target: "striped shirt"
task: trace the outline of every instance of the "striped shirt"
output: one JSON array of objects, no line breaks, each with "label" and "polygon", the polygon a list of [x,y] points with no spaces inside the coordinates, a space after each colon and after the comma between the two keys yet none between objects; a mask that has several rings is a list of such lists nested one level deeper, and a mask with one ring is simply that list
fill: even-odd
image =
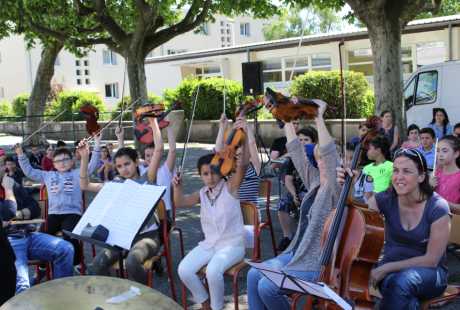
[{"label": "striped shirt", "polygon": [[253,203],[257,207],[259,207],[258,199],[258,195],[260,182],[260,176],[258,176],[254,167],[251,162],[249,165],[243,181],[240,187],[239,192],[239,201],[245,201]]}]

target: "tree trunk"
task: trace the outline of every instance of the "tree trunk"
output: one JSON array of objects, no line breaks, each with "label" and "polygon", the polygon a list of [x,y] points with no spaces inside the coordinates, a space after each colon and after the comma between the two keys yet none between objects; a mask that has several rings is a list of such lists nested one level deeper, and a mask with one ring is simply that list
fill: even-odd
[{"label": "tree trunk", "polygon": [[[50,92],[50,86],[51,80],[54,74],[54,67],[56,58],[63,46],[60,42],[55,41],[49,50],[42,50],[41,59],[37,71],[36,76],[30,97],[29,98],[27,106],[27,116],[38,115],[43,115],[46,104],[46,100]],[[26,132],[29,134],[39,128],[43,121],[43,117],[28,117],[26,123]],[[47,140],[43,134],[36,134],[24,143],[26,146],[35,145],[46,144]]]},{"label": "tree trunk", "polygon": [[[145,68],[145,57],[133,54],[128,58],[128,64],[127,68],[128,74],[131,100],[133,101],[140,97],[140,99],[137,103],[132,106],[133,112],[137,108],[148,102],[147,89],[146,83]],[[134,138],[134,148],[142,152],[143,148],[143,144],[142,144]],[[137,122],[134,118],[134,113],[132,113],[133,117],[133,125],[136,126]]]},{"label": "tree trunk", "polygon": [[367,25],[373,57],[374,80],[375,98],[375,115],[379,116],[382,111],[387,110],[391,112],[393,117],[393,123],[398,126],[401,138],[405,140],[406,138],[404,134],[406,130],[405,111],[403,103],[403,76],[401,60],[401,43],[402,29],[396,22],[388,20],[382,15],[374,25]]}]

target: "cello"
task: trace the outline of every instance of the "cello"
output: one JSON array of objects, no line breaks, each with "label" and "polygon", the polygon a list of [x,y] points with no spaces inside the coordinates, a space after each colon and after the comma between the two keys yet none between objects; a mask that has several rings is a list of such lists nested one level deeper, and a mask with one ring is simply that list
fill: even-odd
[{"label": "cello", "polygon": [[[368,291],[370,274],[373,268],[377,264],[384,244],[385,234],[385,228],[382,216],[378,213],[367,208],[367,204],[354,201],[349,196],[352,187],[353,177],[347,176],[336,208],[329,213],[324,225],[322,237],[322,249],[320,261],[322,268],[318,280],[326,285],[341,297],[349,302],[354,303],[354,309],[365,310],[373,310],[375,303],[370,296]],[[361,140],[355,152],[349,169],[354,170],[358,165],[361,155],[367,151],[372,140],[381,134],[381,127],[380,118],[371,115],[366,122],[366,126],[371,129]],[[317,309],[328,310],[342,309],[336,303],[309,295],[303,310]]]}]

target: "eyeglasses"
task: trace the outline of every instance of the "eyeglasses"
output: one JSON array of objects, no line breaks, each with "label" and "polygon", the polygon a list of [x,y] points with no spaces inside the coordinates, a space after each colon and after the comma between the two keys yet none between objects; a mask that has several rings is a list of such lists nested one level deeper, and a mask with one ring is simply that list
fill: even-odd
[{"label": "eyeglasses", "polygon": [[70,158],[63,158],[65,159],[53,161],[54,164],[59,164],[63,163],[64,164],[68,162],[69,160],[70,162]]},{"label": "eyeglasses", "polygon": [[404,154],[404,153],[411,156],[416,157],[418,157],[420,161],[422,167],[422,171],[425,172],[423,161],[419,152],[415,150],[411,149],[398,149],[394,154],[395,158],[400,156]]}]

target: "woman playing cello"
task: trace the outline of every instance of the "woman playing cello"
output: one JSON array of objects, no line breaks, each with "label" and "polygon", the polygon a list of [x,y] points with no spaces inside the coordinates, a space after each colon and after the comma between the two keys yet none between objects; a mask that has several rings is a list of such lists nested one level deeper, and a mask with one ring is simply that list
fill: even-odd
[{"label": "woman playing cello", "polygon": [[[383,297],[379,309],[419,309],[419,299],[431,299],[443,294],[447,286],[447,273],[445,249],[449,238],[451,216],[447,202],[431,188],[427,174],[427,165],[425,159],[418,151],[411,149],[400,149],[395,152],[395,158],[390,188],[375,195],[367,202],[370,209],[380,212],[385,216],[385,223],[387,236],[384,251],[384,257],[380,262],[378,267],[371,272],[371,284],[378,288]],[[345,169],[338,168],[338,183],[343,185],[345,177]]]}]

